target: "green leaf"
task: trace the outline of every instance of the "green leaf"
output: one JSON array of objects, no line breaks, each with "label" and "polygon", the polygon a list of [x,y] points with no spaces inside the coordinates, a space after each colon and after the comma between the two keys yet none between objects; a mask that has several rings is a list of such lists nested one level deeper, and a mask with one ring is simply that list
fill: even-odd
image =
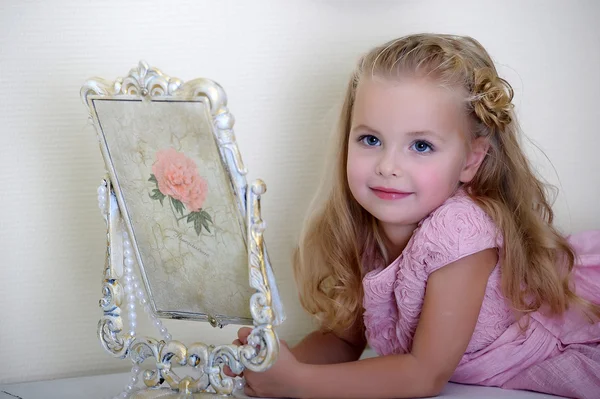
[{"label": "green leaf", "polygon": [[166,196],[157,188],[155,189],[153,189],[152,194],[148,196],[151,196],[149,197],[155,200],[159,200],[161,204],[162,205],[163,205],[163,201]]},{"label": "green leaf", "polygon": [[201,211],[201,212],[206,219],[211,222],[212,225],[213,222],[211,216],[205,211]]},{"label": "green leaf", "polygon": [[203,227],[210,233],[211,233],[210,229],[208,225],[207,219],[203,218],[202,217],[201,222]]},{"label": "green leaf", "polygon": [[151,174],[149,179],[148,180],[148,181],[153,182],[158,185],[157,179],[156,178],[154,174]]},{"label": "green leaf", "polygon": [[213,223],[212,222],[209,215],[203,211],[195,211],[197,212],[192,212],[187,215],[187,223],[194,223],[194,229],[199,236],[203,228],[208,232],[211,233],[209,222]]},{"label": "green leaf", "polygon": [[171,198],[171,201],[174,207],[176,212],[178,212],[183,216],[185,208],[183,204],[180,200],[174,199],[173,197],[169,197]]},{"label": "green leaf", "polygon": [[193,213],[188,214],[186,222],[187,220],[188,224],[190,222],[195,221],[196,217],[196,213],[195,212],[191,212]]},{"label": "green leaf", "polygon": [[202,225],[199,218],[195,218],[194,221],[194,227],[197,234],[197,235],[201,235],[200,234],[202,230]]}]

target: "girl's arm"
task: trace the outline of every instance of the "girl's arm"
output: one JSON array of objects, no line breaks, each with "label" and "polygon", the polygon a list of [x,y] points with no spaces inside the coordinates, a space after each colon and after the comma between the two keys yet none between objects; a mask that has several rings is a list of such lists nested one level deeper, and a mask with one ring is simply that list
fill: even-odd
[{"label": "girl's arm", "polygon": [[294,347],[290,349],[295,358],[301,363],[310,364],[328,364],[349,362],[358,360],[366,347],[366,341],[362,327],[362,318],[359,317],[357,321],[349,330],[345,331],[328,332],[322,331],[315,331],[310,334]]},{"label": "girl's arm", "polygon": [[[489,249],[461,259],[432,273],[428,279],[426,293],[418,327],[414,339],[411,354],[386,356],[339,364],[321,365],[293,364],[293,370],[282,370],[281,378],[293,374],[288,392],[281,392],[284,396],[291,393],[294,397],[307,398],[380,398],[425,397],[438,395],[450,378],[467,348],[476,325],[489,276],[497,262],[497,250]],[[260,394],[261,384],[252,387],[254,393]],[[269,381],[265,380],[265,394],[271,394],[267,386]],[[279,381],[277,385],[282,385],[283,381]]]},{"label": "girl's arm", "polygon": [[[286,341],[282,341],[281,350],[292,356],[295,363],[300,363],[316,365],[350,362],[358,360],[362,354],[366,346],[366,340],[363,330],[362,318],[358,318],[356,322],[347,330],[336,332],[314,331],[308,335],[294,347],[288,349]],[[238,330],[238,339],[232,343],[236,345],[243,345],[247,343],[247,338],[253,329],[245,327]],[[226,375],[233,377],[236,376],[227,365],[224,369]],[[259,373],[258,375],[262,375],[266,373]],[[249,374],[248,370],[245,374]]]}]

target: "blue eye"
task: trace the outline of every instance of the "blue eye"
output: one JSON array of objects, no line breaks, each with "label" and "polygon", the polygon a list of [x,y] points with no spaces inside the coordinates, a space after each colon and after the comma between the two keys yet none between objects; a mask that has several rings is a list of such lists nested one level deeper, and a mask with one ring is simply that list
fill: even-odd
[{"label": "blue eye", "polygon": [[381,145],[381,144],[380,140],[376,137],[372,135],[364,135],[366,136],[361,136],[359,139],[359,141],[367,146],[376,146]]},{"label": "blue eye", "polygon": [[429,143],[427,141],[420,140],[416,141],[415,141],[410,148],[419,153],[425,153],[433,151],[433,146]]}]

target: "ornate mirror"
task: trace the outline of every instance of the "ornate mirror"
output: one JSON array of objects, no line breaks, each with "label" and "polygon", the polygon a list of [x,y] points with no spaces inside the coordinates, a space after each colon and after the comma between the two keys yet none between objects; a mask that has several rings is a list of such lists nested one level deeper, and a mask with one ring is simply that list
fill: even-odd
[{"label": "ornate mirror", "polygon": [[[261,218],[260,199],[267,187],[260,179],[249,186],[245,178],[246,172],[233,132],[234,119],[227,107],[227,97],[222,87],[210,79],[200,78],[183,83],[142,62],[125,77],[109,82],[99,78],[90,79],[82,86],[81,95],[96,131],[107,172],[98,189],[99,206],[107,227],[107,246],[100,304],[102,311],[97,334],[104,349],[115,357],[131,360],[133,377],[121,397],[165,397],[171,393],[204,397],[212,394],[232,395],[238,381],[226,376],[222,371],[225,364],[238,374],[246,368],[256,371],[265,371],[274,363],[280,345],[275,329],[285,318],[263,236],[265,225]],[[217,328],[228,324],[249,325],[253,327],[248,344],[239,347],[231,345],[212,346],[199,342],[186,345],[172,337],[162,323],[163,318],[194,320],[208,323]],[[144,309],[155,325],[160,338],[142,337],[136,334],[138,309]],[[186,367],[195,371],[196,377],[179,375]],[[143,381],[144,389],[136,389],[137,380]]]}]

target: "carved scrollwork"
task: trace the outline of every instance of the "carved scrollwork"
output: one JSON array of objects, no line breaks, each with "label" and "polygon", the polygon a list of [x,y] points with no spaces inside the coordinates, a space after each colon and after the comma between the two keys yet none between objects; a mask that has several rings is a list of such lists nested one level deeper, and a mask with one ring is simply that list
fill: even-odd
[{"label": "carved scrollwork", "polygon": [[248,235],[250,239],[248,245],[248,250],[250,273],[250,278],[249,282],[251,287],[258,291],[251,297],[251,312],[254,319],[258,325],[269,324],[273,322],[273,313],[271,307],[271,294],[266,273],[266,266],[263,234],[266,226],[261,216],[260,196],[266,192],[266,185],[262,180],[258,180],[252,185],[248,200]]},{"label": "carved scrollwork", "polygon": [[123,322],[121,314],[121,306],[123,295],[123,289],[116,277],[112,263],[113,258],[111,242],[111,231],[114,227],[115,219],[118,219],[118,208],[108,179],[104,179],[103,184],[109,194],[106,205],[107,209],[104,216],[107,230],[107,247],[105,259],[104,279],[102,286],[102,297],[98,303],[103,313],[99,321],[98,326],[97,333],[102,345],[106,351],[118,358],[125,358],[128,352],[132,337],[123,335]]},{"label": "carved scrollwork", "polygon": [[158,69],[153,67],[152,68],[144,61],[140,61],[137,67],[130,70],[128,75],[122,78],[118,78],[112,83],[100,78],[94,78],[87,81],[80,90],[80,95],[84,103],[87,105],[87,98],[89,94],[102,95],[122,95],[139,96],[143,98],[172,95],[182,86],[183,82],[179,79],[174,77],[170,77]]},{"label": "carved scrollwork", "polygon": [[[130,358],[134,364],[140,364],[149,358],[160,359],[159,353],[164,341],[158,341],[151,338],[145,337],[143,338],[137,338],[132,342],[130,352]],[[148,387],[153,388],[161,385],[165,381],[158,368],[155,370],[145,370],[143,376],[144,384]]]},{"label": "carved scrollwork", "polygon": [[117,80],[114,87],[116,94],[122,94],[140,96],[144,97],[149,95],[152,97],[159,96],[172,95],[182,84],[181,79],[169,77],[157,68],[150,68],[146,62],[141,61],[136,68],[132,68],[127,76],[121,80]]},{"label": "carved scrollwork", "polygon": [[243,163],[241,155],[235,139],[235,135],[233,130],[233,126],[235,122],[233,115],[223,106],[218,112],[215,118],[215,125],[220,147],[227,149],[230,153],[234,161],[237,172],[242,175],[247,175],[247,170]]},{"label": "carved scrollwork", "polygon": [[125,357],[127,352],[126,341],[121,335],[123,324],[121,316],[120,302],[122,293],[120,285],[113,279],[108,279],[104,281],[102,288],[103,296],[100,302],[100,306],[103,310],[103,314],[98,324],[98,334],[103,347],[110,353],[117,357]]},{"label": "carved scrollwork", "polygon": [[[223,373],[223,366],[228,365],[235,374],[241,373],[244,369],[240,358],[250,361],[256,351],[249,345],[238,347],[234,345],[211,346],[200,343],[194,343],[188,349],[183,343],[176,341],[165,342],[147,338],[134,340],[131,346],[130,357],[134,363],[139,364],[150,358],[155,358],[154,368],[145,370],[143,375],[145,385],[150,388],[155,388],[164,383],[168,384],[171,389],[184,393],[206,392],[213,390],[220,395],[232,395],[234,388],[234,380]],[[190,376],[180,377],[174,369],[174,367],[187,365],[199,372],[199,377],[195,378]]]}]

